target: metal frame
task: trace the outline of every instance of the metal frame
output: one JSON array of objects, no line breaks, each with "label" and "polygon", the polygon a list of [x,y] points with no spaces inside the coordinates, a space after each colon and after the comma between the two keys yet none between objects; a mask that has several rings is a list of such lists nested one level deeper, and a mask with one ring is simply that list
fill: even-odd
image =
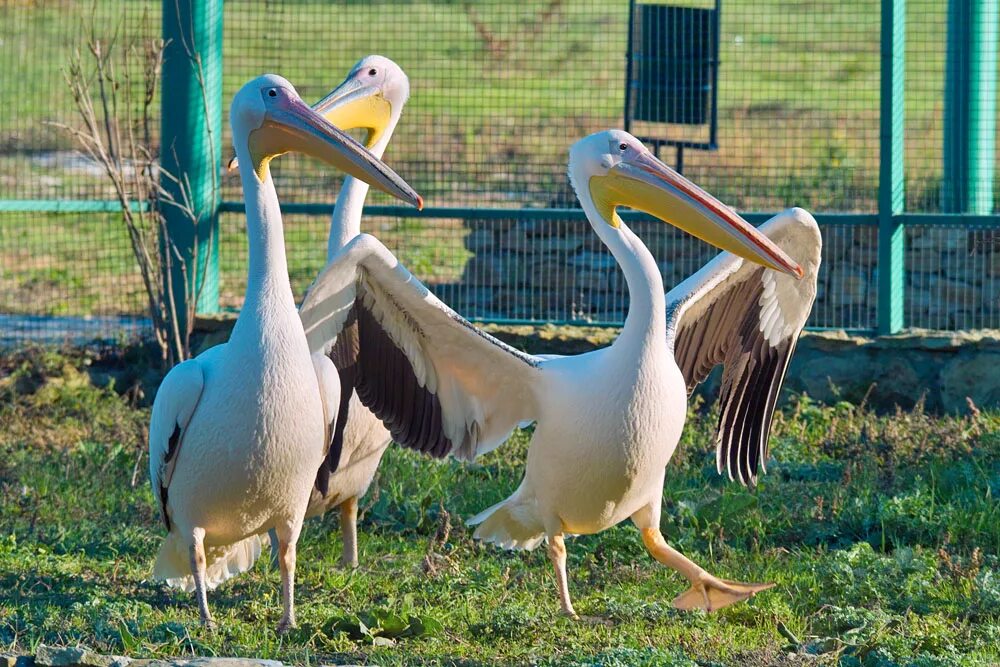
[{"label": "metal frame", "polygon": [[904,211],[905,200],[904,143],[905,41],[905,0],[882,0],[881,27],[881,85],[878,261],[879,273],[878,277],[877,328],[879,334],[892,334],[901,331],[904,321],[905,257],[905,230],[901,215]]},{"label": "metal frame", "polygon": [[993,211],[993,187],[995,172],[995,143],[997,120],[997,85],[998,15],[1000,11],[1000,0],[948,0],[948,20],[945,87],[942,204],[946,211],[988,214]]},{"label": "metal frame", "polygon": [[[163,213],[170,238],[184,262],[175,262],[169,279],[173,285],[172,292],[179,302],[175,312],[180,319],[187,320],[189,294],[197,298],[196,311],[203,313],[217,312],[219,300],[218,209],[221,200],[219,166],[222,160],[223,0],[162,0],[162,32],[164,43],[161,89],[171,93],[161,95],[161,174],[170,174],[177,178],[160,177],[160,186],[177,201],[188,201],[197,218],[194,225],[186,212],[175,206],[164,206]],[[187,328],[183,320],[179,326],[181,332]]]},{"label": "metal frame", "polygon": [[[722,56],[717,53],[721,47],[721,0],[714,0],[714,10],[716,14],[714,39],[717,51],[716,59],[712,64],[711,87],[711,104],[709,126],[709,138],[707,142],[686,141],[645,136],[637,137],[643,141],[653,146],[653,152],[659,157],[662,146],[672,146],[676,148],[676,170],[683,174],[683,153],[685,148],[699,150],[714,151],[718,149],[718,75]],[[626,60],[626,74],[623,117],[624,116],[624,131],[631,132],[633,109],[632,89],[634,65],[634,41],[636,0],[629,0],[628,26]]]},{"label": "metal frame", "polygon": [[[520,219],[587,220],[584,211],[579,208],[509,208],[427,207],[419,211],[411,207],[371,205],[364,207],[364,215],[407,218],[453,218],[475,220],[508,219]],[[67,214],[71,213],[112,212],[121,211],[118,200],[0,200],[0,212],[42,212]],[[961,226],[977,229],[1000,229],[1000,213],[977,215],[961,213],[916,213],[900,212],[887,216],[893,223],[904,226]],[[820,225],[843,225],[878,226],[884,218],[877,213],[812,212]],[[329,216],[334,202],[286,203],[280,204],[284,214]],[[218,209],[219,213],[242,213],[245,209],[242,200],[221,201]],[[742,217],[753,224],[760,224],[773,216],[777,212],[741,212]],[[639,211],[620,211],[621,217],[627,222],[654,219]]]}]

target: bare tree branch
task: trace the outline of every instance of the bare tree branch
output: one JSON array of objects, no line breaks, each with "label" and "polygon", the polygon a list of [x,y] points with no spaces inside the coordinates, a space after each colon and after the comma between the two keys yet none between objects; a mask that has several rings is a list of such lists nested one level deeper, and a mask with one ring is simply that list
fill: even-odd
[{"label": "bare tree branch", "polygon": [[[121,209],[121,216],[144,287],[149,314],[164,364],[173,365],[190,356],[190,336],[198,295],[189,293],[200,281],[198,261],[190,268],[171,237],[164,213],[168,207],[178,210],[194,227],[205,212],[195,210],[188,174],[175,175],[165,172],[159,163],[153,143],[153,124],[158,117],[155,105],[166,44],[162,39],[124,39],[120,23],[107,39],[99,37],[93,19],[84,45],[89,57],[85,59],[82,48],[75,49],[63,72],[80,120],[80,126],[52,122],[72,137],[86,156],[99,165],[110,183]],[[208,112],[206,89],[200,60],[185,43],[185,51],[195,65],[202,94],[204,112]],[[180,300],[172,278],[176,268],[182,275],[185,293]],[[212,178],[213,193],[220,187],[218,173],[213,169]],[[181,302],[187,305],[186,317],[179,317],[178,309]],[[142,78],[141,85],[137,84],[134,73],[138,65]],[[210,141],[213,152],[210,158],[215,166],[214,142]]]}]

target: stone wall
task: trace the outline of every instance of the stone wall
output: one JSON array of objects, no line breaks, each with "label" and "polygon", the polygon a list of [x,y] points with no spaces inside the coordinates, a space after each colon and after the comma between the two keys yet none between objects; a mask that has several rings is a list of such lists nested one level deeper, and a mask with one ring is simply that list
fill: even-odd
[{"label": "stone wall", "polygon": [[[461,282],[438,292],[462,314],[486,319],[588,320],[598,322],[623,322],[627,309],[627,291],[616,263],[585,221],[531,219],[470,221],[465,246],[473,255],[464,269]],[[970,329],[1000,327],[1000,231],[937,227],[911,227],[907,229],[906,325],[945,329]],[[856,329],[875,328],[878,271],[877,230],[871,226],[823,225],[824,255],[811,326]],[[633,223],[632,227],[656,257],[668,289],[693,273],[717,253],[713,248],[659,222]]]},{"label": "stone wall", "polygon": [[829,402],[841,398],[855,402],[860,401],[870,390],[869,403],[887,409],[894,406],[911,407],[922,397],[929,410],[955,413],[966,412],[970,409],[969,401],[981,408],[1000,409],[1000,331],[955,332],[951,333],[912,330],[898,335],[881,337],[850,336],[843,332],[807,332],[802,336],[787,375],[786,386],[789,390],[804,392],[817,399]]},{"label": "stone wall", "polygon": [[1000,327],[1000,230],[977,230],[941,227],[908,227],[906,233],[907,290],[905,304],[909,325],[918,327],[960,329]]},{"label": "stone wall", "polygon": [[[827,403],[845,400],[857,403],[867,396],[868,404],[880,409],[909,408],[922,398],[929,411],[960,413],[970,410],[969,400],[979,408],[1000,409],[1000,331],[946,333],[914,330],[894,336],[872,337],[852,335],[842,331],[803,332],[785,380],[785,392],[805,392],[815,399]],[[616,329],[565,327],[505,327],[491,324],[487,330],[511,344],[534,353],[579,354],[611,343],[618,334]],[[702,391],[710,400],[717,392],[721,373],[717,370],[703,386]]]}]

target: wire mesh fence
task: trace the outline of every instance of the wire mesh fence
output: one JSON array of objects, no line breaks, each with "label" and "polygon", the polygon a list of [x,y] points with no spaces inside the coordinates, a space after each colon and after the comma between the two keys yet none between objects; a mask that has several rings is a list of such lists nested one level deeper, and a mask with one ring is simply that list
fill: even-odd
[{"label": "wire mesh fence", "polygon": [[1000,327],[1000,231],[971,228],[959,225],[951,227],[915,226],[907,226],[907,282],[906,303],[907,325],[913,327],[944,330]]},{"label": "wire mesh fence", "polygon": [[[670,19],[658,6],[624,0],[527,0],[523,2],[225,0],[223,110],[241,83],[266,70],[283,74],[308,101],[321,98],[363,54],[382,53],[400,63],[411,79],[411,97],[385,158],[436,207],[456,207],[455,217],[365,217],[364,229],[381,237],[418,276],[461,313],[479,319],[621,323],[628,305],[621,274],[584,220],[561,211],[578,205],[565,175],[568,146],[587,133],[628,123],[633,134],[655,141],[665,162],[674,163],[683,142],[683,173],[742,212],[776,211],[796,204],[819,214],[875,214],[878,210],[880,70],[880,1],[739,0],[671,2]],[[0,83],[0,279],[0,341],[71,335],[78,321],[85,335],[119,336],[142,328],[143,296],[124,230],[113,212],[51,213],[56,201],[104,202],[111,194],[100,169],[77,153],[68,135],[50,123],[74,123],[75,114],[62,71],[90,30],[104,37],[158,38],[161,3],[154,0],[0,2],[0,68],[13,74]],[[907,228],[905,323],[910,326],[952,329],[1000,325],[997,231],[932,225]],[[947,2],[911,0],[907,4],[906,211],[937,213],[942,207]],[[873,215],[863,221],[821,217],[826,247],[812,326],[875,329],[877,312],[878,238]],[[714,255],[714,250],[663,225],[642,222],[634,226],[659,261],[668,289]],[[291,278],[299,295],[323,263],[329,214],[285,216]],[[287,156],[272,163],[279,196],[286,203],[333,203],[339,177],[311,160]],[[239,308],[245,283],[246,237],[240,213],[223,213],[220,220],[221,306]],[[222,199],[240,201],[239,179],[223,174]],[[676,44],[678,35],[701,31],[708,43]],[[389,205],[389,199],[375,192],[368,203]],[[703,13],[717,10],[718,30]],[[483,215],[498,208],[519,213]],[[690,147],[710,142],[711,151]]]}]

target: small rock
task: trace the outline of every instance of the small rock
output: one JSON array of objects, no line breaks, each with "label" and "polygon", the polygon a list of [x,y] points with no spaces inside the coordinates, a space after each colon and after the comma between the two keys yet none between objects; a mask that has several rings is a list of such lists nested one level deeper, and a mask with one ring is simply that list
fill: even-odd
[{"label": "small rock", "polygon": [[868,280],[864,271],[853,269],[848,266],[834,270],[832,278],[833,286],[831,290],[831,302],[834,307],[844,306],[853,307],[865,304],[868,298]]},{"label": "small rock", "polygon": [[85,650],[78,648],[62,648],[40,645],[36,652],[35,658],[36,664],[45,667],[73,667],[79,664],[85,655]]},{"label": "small rock", "polygon": [[911,271],[926,273],[936,273],[940,271],[942,267],[942,254],[939,249],[931,247],[932,248],[914,248],[908,253],[907,260],[907,265]]},{"label": "small rock", "polygon": [[617,262],[611,254],[607,252],[596,252],[587,250],[583,250],[567,259],[567,264],[574,267],[582,267],[593,270],[609,270],[616,269],[618,265]]},{"label": "small rock", "polygon": [[971,351],[966,354],[955,358],[942,369],[940,378],[941,390],[941,400],[945,411],[952,413],[963,413],[968,411],[967,396],[978,406],[992,407],[1000,404],[1000,374],[996,370],[1000,364],[1000,354],[979,354]]},{"label": "small rock", "polygon": [[33,662],[40,667],[128,667],[132,661],[128,657],[102,655],[86,649],[77,647],[53,647],[40,645]]},{"label": "small rock", "polygon": [[200,657],[189,660],[173,662],[176,667],[284,667],[282,662],[274,660],[240,658],[230,657]]},{"label": "small rock", "polygon": [[474,231],[479,230],[500,231],[504,231],[515,225],[517,221],[513,219],[468,219],[464,221],[464,226]]},{"label": "small rock", "polygon": [[603,290],[607,289],[609,285],[608,273],[600,270],[580,270],[575,276],[574,290],[586,290],[590,291]]},{"label": "small rock", "polygon": [[1000,248],[989,253],[988,268],[990,275],[995,276],[1000,276]]},{"label": "small rock", "polygon": [[496,245],[496,239],[493,229],[477,229],[470,232],[465,240],[465,248],[474,253],[487,252],[492,252]]},{"label": "small rock", "polygon": [[966,251],[969,246],[969,231],[962,228],[931,227],[923,229],[921,234],[912,232],[908,240],[908,246],[913,249],[935,249],[939,251],[956,250]]}]

